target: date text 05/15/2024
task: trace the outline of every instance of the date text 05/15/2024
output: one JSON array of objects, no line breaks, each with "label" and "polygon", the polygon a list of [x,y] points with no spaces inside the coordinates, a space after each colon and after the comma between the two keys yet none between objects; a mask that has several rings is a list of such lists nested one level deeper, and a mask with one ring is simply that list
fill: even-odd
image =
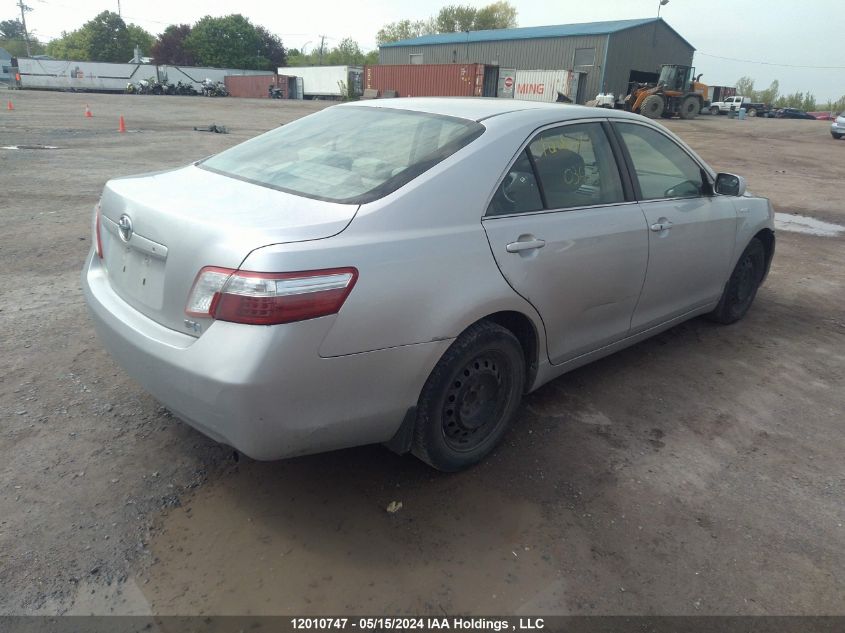
[{"label": "date text 05/15/2024", "polygon": [[504,618],[442,617],[364,617],[360,618],[330,617],[297,617],[290,620],[293,630],[328,631],[333,630],[356,629],[365,631],[382,630],[413,631],[448,630],[477,631],[509,631],[514,630],[535,631],[544,629],[544,620],[540,618]]}]

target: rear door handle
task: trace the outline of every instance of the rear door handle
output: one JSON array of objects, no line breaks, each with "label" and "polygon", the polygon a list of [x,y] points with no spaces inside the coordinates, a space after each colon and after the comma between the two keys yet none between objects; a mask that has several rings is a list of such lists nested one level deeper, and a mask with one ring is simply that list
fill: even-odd
[{"label": "rear door handle", "polygon": [[667,220],[655,223],[650,226],[650,230],[656,232],[660,232],[665,230],[669,230],[673,225],[672,221]]},{"label": "rear door handle", "polygon": [[535,238],[523,241],[522,240],[510,243],[505,246],[508,253],[517,253],[530,250],[538,249],[544,247],[546,243],[544,240]]}]

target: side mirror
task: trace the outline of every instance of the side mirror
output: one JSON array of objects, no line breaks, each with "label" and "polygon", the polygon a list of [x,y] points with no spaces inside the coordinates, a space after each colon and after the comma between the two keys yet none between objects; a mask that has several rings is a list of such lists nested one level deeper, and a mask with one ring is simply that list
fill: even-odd
[{"label": "side mirror", "polygon": [[726,173],[719,173],[716,178],[714,189],[717,194],[731,196],[743,196],[746,190],[746,181],[743,177]]}]

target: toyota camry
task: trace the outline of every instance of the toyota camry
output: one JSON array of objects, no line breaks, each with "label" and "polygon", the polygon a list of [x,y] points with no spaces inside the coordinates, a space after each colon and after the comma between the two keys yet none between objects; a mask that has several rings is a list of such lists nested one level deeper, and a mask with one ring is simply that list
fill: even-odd
[{"label": "toyota camry", "polygon": [[562,374],[702,314],[727,325],[744,317],[767,273],[774,251],[773,209],[767,199],[749,194],[743,177],[714,171],[687,145],[661,125],[629,113],[574,106],[499,99],[376,99],[335,106],[288,124],[191,165],[169,171],[108,181],[93,214],[93,248],[82,271],[85,297],[103,345],[131,376],[181,419],[215,439],[257,459],[272,459],[379,442],[398,452],[410,452],[436,468],[452,472],[479,461],[494,448],[516,416],[522,396]]}]

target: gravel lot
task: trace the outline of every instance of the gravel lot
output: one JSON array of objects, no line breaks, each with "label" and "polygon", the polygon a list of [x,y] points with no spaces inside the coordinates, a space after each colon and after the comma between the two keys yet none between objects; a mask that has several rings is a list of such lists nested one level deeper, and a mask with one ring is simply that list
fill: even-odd
[{"label": "gravel lot", "polygon": [[[761,614],[845,614],[845,429],[845,235],[826,237],[780,231],[773,269],[747,319],[725,328],[698,319],[556,380],[525,399],[518,421],[499,450],[483,464],[458,476],[437,474],[412,458],[369,447],[275,463],[236,461],[232,453],[176,420],[123,374],[98,345],[82,300],[78,275],[90,244],[91,210],[105,181],[111,177],[178,166],[320,108],[321,104],[254,100],[3,92],[16,110],[0,112],[0,147],[50,145],[58,149],[0,149],[0,456],[0,613],[270,614],[274,613]],[[667,123],[717,168],[747,175],[751,190],[771,197],[778,211],[845,225],[841,196],[844,143],[832,141],[825,122],[705,118]],[[228,126],[228,136],[194,131],[212,123]],[[120,113],[125,116],[128,134],[116,133]],[[384,510],[394,500],[404,504],[395,515]],[[83,118],[86,103],[95,117]]]}]

